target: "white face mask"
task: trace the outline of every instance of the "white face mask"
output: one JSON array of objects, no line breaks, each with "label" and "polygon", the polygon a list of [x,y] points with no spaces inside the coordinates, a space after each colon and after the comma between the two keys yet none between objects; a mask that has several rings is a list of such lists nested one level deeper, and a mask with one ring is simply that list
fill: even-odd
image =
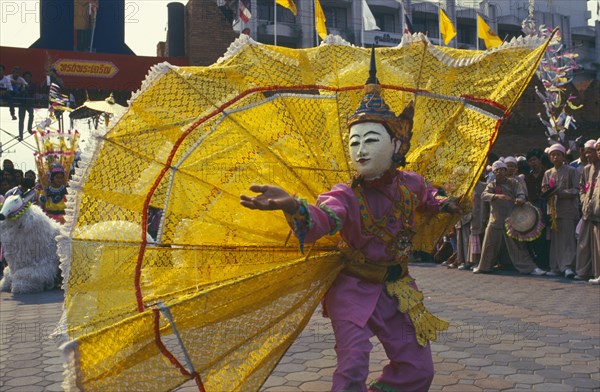
[{"label": "white face mask", "polygon": [[377,123],[359,123],[354,125],[350,128],[349,145],[350,156],[354,167],[360,175],[369,180],[381,177],[392,165],[392,155],[400,148],[400,141],[391,138],[385,127],[381,124]]}]

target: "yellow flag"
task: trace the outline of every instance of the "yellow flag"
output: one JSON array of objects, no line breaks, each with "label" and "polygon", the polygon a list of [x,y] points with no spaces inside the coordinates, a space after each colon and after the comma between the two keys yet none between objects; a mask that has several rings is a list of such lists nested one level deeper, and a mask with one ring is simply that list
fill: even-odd
[{"label": "yellow flag", "polygon": [[456,35],[456,31],[451,21],[441,8],[439,8],[440,31],[444,42],[447,45]]},{"label": "yellow flag", "polygon": [[478,15],[478,37],[484,40],[487,49],[495,48],[501,45],[502,41],[497,34],[493,32],[483,19],[482,17]]},{"label": "yellow flag", "polygon": [[327,35],[327,31],[325,21],[326,23],[326,19],[320,4],[319,0],[315,0],[315,24],[316,30],[320,38],[324,40]]},{"label": "yellow flag", "polygon": [[283,7],[288,9],[295,15],[297,15],[297,10],[296,5],[293,0],[276,0],[276,3]]}]

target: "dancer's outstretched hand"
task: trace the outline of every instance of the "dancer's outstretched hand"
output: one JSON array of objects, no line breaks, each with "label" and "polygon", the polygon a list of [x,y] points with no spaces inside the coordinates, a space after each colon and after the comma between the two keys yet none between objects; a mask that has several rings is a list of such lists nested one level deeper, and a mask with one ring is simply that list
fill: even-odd
[{"label": "dancer's outstretched hand", "polygon": [[267,210],[282,210],[289,214],[295,213],[298,207],[298,204],[295,199],[280,187],[271,185],[251,185],[250,190],[260,194],[253,197],[242,195],[240,197],[240,202],[242,206],[252,209]]}]

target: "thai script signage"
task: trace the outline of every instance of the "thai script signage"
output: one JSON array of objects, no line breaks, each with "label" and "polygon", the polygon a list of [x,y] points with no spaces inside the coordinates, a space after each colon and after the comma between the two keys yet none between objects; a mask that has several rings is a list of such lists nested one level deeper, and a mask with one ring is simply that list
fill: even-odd
[{"label": "thai script signage", "polygon": [[400,44],[402,38],[402,34],[398,33],[394,33],[378,31],[364,31],[364,43],[369,45],[374,44],[380,46],[396,46]]},{"label": "thai script signage", "polygon": [[79,76],[103,78],[112,78],[119,72],[119,68],[113,63],[109,61],[77,60],[79,59],[58,59],[53,66],[59,75],[64,76]]}]

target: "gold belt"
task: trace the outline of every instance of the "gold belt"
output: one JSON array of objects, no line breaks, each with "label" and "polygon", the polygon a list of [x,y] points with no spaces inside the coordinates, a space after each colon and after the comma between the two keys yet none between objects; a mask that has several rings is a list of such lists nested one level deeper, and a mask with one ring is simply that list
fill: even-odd
[{"label": "gold belt", "polygon": [[394,260],[387,262],[381,262],[375,263],[370,261],[359,251],[348,248],[342,248],[341,251],[343,256],[343,260],[345,265],[344,270],[347,274],[372,283],[377,283],[392,282],[407,276],[408,272],[408,259],[402,261]]},{"label": "gold belt", "polygon": [[397,299],[398,309],[401,313],[407,313],[412,322],[419,345],[426,346],[428,341],[437,341],[437,333],[446,330],[449,325],[446,321],[438,318],[429,312],[423,304],[423,293],[413,285],[414,279],[408,276],[408,258],[399,261],[393,260],[388,263],[377,263],[369,262],[360,251],[352,250],[348,248],[340,249],[345,264],[344,271],[350,275],[369,282],[385,284],[387,294]]}]

